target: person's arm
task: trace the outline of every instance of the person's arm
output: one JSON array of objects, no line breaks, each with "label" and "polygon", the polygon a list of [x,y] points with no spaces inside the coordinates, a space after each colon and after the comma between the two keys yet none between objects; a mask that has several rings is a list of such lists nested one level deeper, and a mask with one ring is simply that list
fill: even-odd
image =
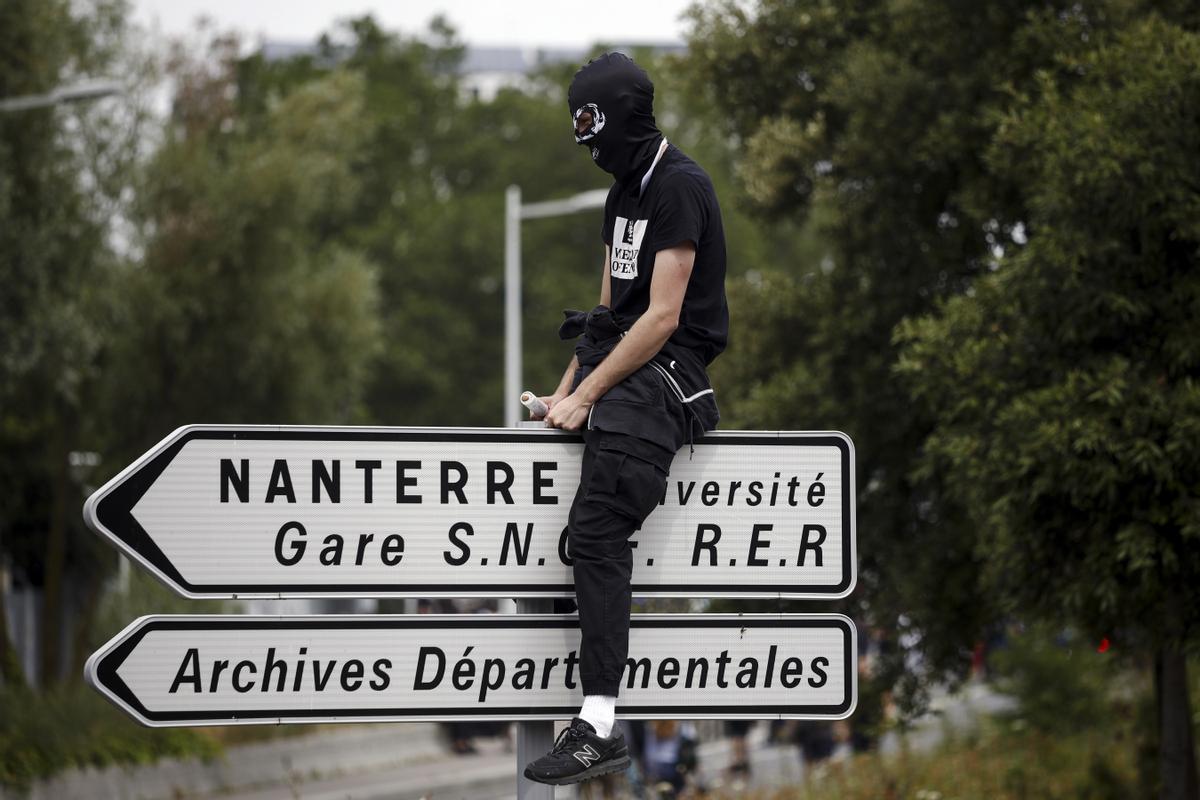
[{"label": "person's arm", "polygon": [[606,307],[610,307],[611,295],[611,274],[610,270],[611,258],[611,246],[606,245],[604,267],[602,271],[602,284],[599,304]]},{"label": "person's arm", "polygon": [[[559,399],[546,416],[547,425],[568,430],[578,430],[583,427],[593,404],[611,388],[650,360],[662,347],[677,328],[683,300],[694,264],[696,248],[690,242],[656,252],[648,309],[635,323],[614,349],[588,376],[573,393]],[[606,270],[605,289],[608,280]]]},{"label": "person's arm", "polygon": [[[547,414],[557,403],[570,394],[575,372],[579,366],[577,357],[573,355],[553,394],[539,398],[547,406]],[[610,298],[610,288],[609,265],[611,253],[611,247],[606,244],[605,251],[604,264],[602,272],[602,284],[599,305],[608,305]],[[544,418],[531,413],[531,419],[539,420]]]}]

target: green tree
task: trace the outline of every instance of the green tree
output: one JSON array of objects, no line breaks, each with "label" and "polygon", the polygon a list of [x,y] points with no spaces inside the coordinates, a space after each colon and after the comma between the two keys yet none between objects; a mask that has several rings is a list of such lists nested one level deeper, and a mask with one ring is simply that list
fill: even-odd
[{"label": "green tree", "polygon": [[1200,35],[1151,15],[1042,73],[1001,118],[985,160],[992,171],[1013,176],[1021,185],[1027,243],[1009,249],[971,291],[901,328],[901,372],[914,396],[934,412],[937,424],[924,443],[923,469],[943,475],[949,492],[973,513],[986,588],[1012,612],[1072,623],[1155,661],[1160,710],[1163,798],[1194,798],[1198,795],[1185,652],[1200,640],[1200,531],[1195,492],[1200,483],[1200,315]]},{"label": "green tree", "polygon": [[[456,69],[463,53],[451,30],[436,20],[426,41],[385,32],[370,17],[351,21],[336,35],[323,38],[314,54],[273,61],[257,54],[240,62],[238,80],[239,114],[256,120],[278,94],[290,92],[336,68],[354,74],[363,82],[363,105],[355,124],[363,144],[354,168],[361,186],[346,228],[337,233],[378,263],[384,347],[373,364],[366,400],[367,418],[382,424],[496,425],[502,420],[503,224],[505,186],[520,184],[527,202],[567,195],[602,184],[597,171],[580,154],[565,129],[567,116],[553,99],[564,92],[549,76],[533,75],[528,88],[503,90],[495,97],[475,97],[465,89]],[[583,216],[527,223],[524,229],[527,383],[532,386],[558,379],[541,376],[562,368],[570,351],[552,336],[564,296],[595,295],[598,268],[582,270],[580,252],[592,263],[597,226]]]},{"label": "green tree", "polygon": [[[379,348],[376,272],[366,255],[342,234],[361,182],[354,172],[362,144],[354,122],[364,99],[361,78],[337,70],[276,101],[257,127],[240,126],[231,111],[235,56],[224,41],[203,61],[176,58],[174,110],[158,132],[147,130],[150,59],[137,45],[122,2],[18,3],[3,6],[0,35],[7,63],[0,75],[0,97],[44,92],[84,76],[123,75],[124,94],[92,105],[58,107],[0,115],[0,277],[6,287],[0,322],[0,559],[20,580],[44,589],[39,682],[49,686],[65,674],[78,677],[99,592],[114,560],[110,549],[83,528],[79,513],[86,481],[103,479],[174,427],[185,422],[338,422],[362,419],[366,366]],[[100,451],[105,467],[93,476],[71,476],[67,455],[74,450]],[[5,630],[0,632],[0,666],[7,681],[22,682]]]},{"label": "green tree", "polygon": [[[83,498],[68,471],[68,453],[85,448],[90,431],[86,412],[99,377],[98,360],[108,336],[106,325],[119,260],[112,245],[110,220],[124,205],[128,166],[136,156],[145,115],[138,88],[145,75],[141,54],[123,42],[125,4],[100,0],[81,3],[16,1],[0,6],[0,98],[44,93],[79,80],[114,74],[125,75],[124,95],[108,100],[0,113],[0,285],[4,286],[0,316],[0,570],[13,569],[20,579],[44,590],[39,678],[44,685],[53,684],[72,663],[60,647],[71,601],[85,606],[99,588],[100,576],[86,566],[94,553],[75,512]],[[11,652],[0,606],[0,671],[8,682],[24,681]]]},{"label": "green tree", "polygon": [[136,207],[139,258],[128,265],[122,277],[127,302],[121,335],[106,355],[112,372],[107,400],[111,414],[120,409],[138,421],[134,429],[125,428],[128,457],[179,425],[192,422],[336,424],[361,420],[368,367],[379,345],[377,267],[345,236],[362,185],[356,170],[364,139],[358,120],[364,101],[364,83],[354,72],[335,70],[276,98],[267,112],[250,119],[238,113],[234,83],[238,64],[233,41],[217,38],[204,59],[176,58],[173,71],[178,87],[160,146],[142,170]]},{"label": "green tree", "polygon": [[982,158],[1002,131],[1008,110],[1045,78],[1068,79],[1075,60],[1095,50],[1107,38],[1155,12],[1190,30],[1200,25],[1195,4],[1180,2],[997,3],[907,3],[762,0],[754,5],[722,1],[695,9],[689,56],[696,94],[707,97],[713,120],[744,148],[739,170],[748,198],[765,218],[804,222],[821,243],[807,254],[780,252],[780,270],[738,286],[734,334],[746,358],[725,362],[716,379],[735,390],[725,403],[739,423],[757,427],[844,429],[854,438],[858,457],[860,591],[852,604],[885,632],[910,628],[934,677],[964,674],[970,648],[1003,613],[1005,598],[986,591],[984,554],[976,547],[977,523],[943,470],[921,469],[925,444],[940,422],[933,409],[914,403],[895,372],[900,350],[894,331],[903,320],[931,312],[941,300],[962,295],[992,270],[999,248],[1012,248],[1028,234],[1024,175]]},{"label": "green tree", "polygon": [[[344,235],[379,265],[385,347],[374,366],[366,401],[370,420],[384,424],[496,425],[503,405],[503,207],[505,187],[518,184],[527,203],[605,187],[611,182],[573,141],[564,93],[578,64],[547,64],[519,86],[502,89],[493,97],[471,95],[457,70],[463,52],[450,29],[436,20],[424,41],[383,31],[372,18],[362,18],[323,39],[313,53],[275,61],[256,54],[238,64],[237,113],[252,127],[274,100],[336,68],[358,75],[364,83],[364,105],[356,123],[364,143],[355,171],[363,184]],[[598,296],[602,252],[599,211],[569,217],[530,221],[522,225],[526,386],[546,390],[556,384],[572,348],[555,335],[563,308],[589,306]],[[658,112],[670,137],[709,166],[720,186],[732,183],[728,141],[691,112],[679,60],[637,53],[658,82]],[[728,221],[734,271],[745,271],[783,237],[763,235],[762,226],[742,214],[730,213]]]},{"label": "green tree", "polygon": [[694,80],[729,135],[745,145],[740,171],[748,199],[766,218],[802,222],[817,240],[807,253],[780,251],[775,273],[738,287],[737,342],[751,356],[732,365],[730,411],[748,427],[845,430],[855,441],[858,461],[860,593],[872,626],[885,631],[914,627],[928,662],[938,671],[964,672],[966,651],[990,618],[988,603],[973,592],[978,568],[962,516],[933,479],[918,487],[911,478],[912,463],[931,424],[927,415],[916,413],[893,376],[893,328],[903,317],[929,309],[935,298],[959,292],[983,269],[988,247],[983,228],[992,212],[971,208],[969,194],[991,180],[980,169],[977,154],[991,135],[986,113],[1005,98],[997,87],[1048,55],[1035,51],[1021,60],[1013,58],[1013,41],[1028,22],[1024,3],[973,4],[801,3],[765,0],[752,8],[723,2],[697,9],[690,46]]}]

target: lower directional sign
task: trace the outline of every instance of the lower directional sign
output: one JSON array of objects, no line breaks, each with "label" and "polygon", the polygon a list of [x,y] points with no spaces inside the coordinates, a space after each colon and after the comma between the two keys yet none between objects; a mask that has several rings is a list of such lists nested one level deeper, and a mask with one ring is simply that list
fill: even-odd
[{"label": "lower directional sign", "polygon": [[[149,726],[480,719],[530,720],[570,718],[583,699],[578,670],[579,624],[574,617],[555,615],[505,616],[352,616],[286,617],[162,615],[138,618],[91,657],[84,671],[90,684],[136,719]],[[753,718],[840,719],[851,715],[857,700],[855,627],[842,615],[634,615],[618,713],[624,718]]]}]

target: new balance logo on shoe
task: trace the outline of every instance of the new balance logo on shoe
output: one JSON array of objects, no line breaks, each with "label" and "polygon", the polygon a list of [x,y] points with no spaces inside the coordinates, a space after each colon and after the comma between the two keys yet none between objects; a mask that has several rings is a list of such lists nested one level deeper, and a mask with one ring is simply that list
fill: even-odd
[{"label": "new balance logo on shoe", "polygon": [[590,766],[594,762],[599,760],[600,754],[589,744],[584,746],[583,750],[573,753],[573,756],[582,763],[585,768]]}]

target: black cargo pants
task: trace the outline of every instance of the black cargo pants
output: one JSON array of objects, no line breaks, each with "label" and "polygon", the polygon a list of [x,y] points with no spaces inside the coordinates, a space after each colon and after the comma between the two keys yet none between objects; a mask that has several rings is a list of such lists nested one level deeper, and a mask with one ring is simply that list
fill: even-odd
[{"label": "black cargo pants", "polygon": [[580,673],[584,695],[618,696],[628,652],[631,605],[632,550],[629,539],[665,495],[667,474],[675,453],[637,437],[601,430],[584,431],[585,443],[580,483],[571,508],[568,523],[569,552],[574,564],[574,578],[581,632]]}]

